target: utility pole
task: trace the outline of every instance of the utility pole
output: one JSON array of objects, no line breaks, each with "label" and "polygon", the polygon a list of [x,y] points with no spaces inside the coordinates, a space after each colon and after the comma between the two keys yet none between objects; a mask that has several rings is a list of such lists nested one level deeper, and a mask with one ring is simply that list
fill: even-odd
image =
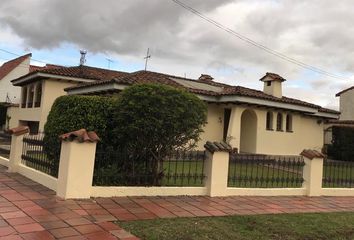
[{"label": "utility pole", "polygon": [[144,57],[145,61],[145,72],[147,69],[148,61],[151,57],[150,53],[149,48],[148,48],[146,57]]}]

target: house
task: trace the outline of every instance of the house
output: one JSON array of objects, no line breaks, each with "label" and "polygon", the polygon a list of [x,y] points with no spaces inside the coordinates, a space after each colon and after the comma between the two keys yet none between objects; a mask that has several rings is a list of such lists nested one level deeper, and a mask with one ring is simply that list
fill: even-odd
[{"label": "house", "polygon": [[333,134],[332,133],[333,127],[342,128],[354,128],[354,86],[351,87],[343,90],[336,94],[337,95],[335,96],[340,98],[339,103],[340,101],[340,115],[339,119],[335,119],[329,120],[326,121],[324,135],[325,133],[324,141],[325,151],[329,145],[332,145]]},{"label": "house", "polygon": [[12,80],[13,85],[21,89],[21,99],[19,112],[17,117],[18,121],[17,125],[25,125],[30,127],[31,133],[36,133],[43,130],[50,110],[55,100],[59,97],[67,94],[63,89],[80,84],[101,81],[120,76],[127,73],[97,68],[88,67],[88,66],[65,67],[55,66],[57,67],[41,68],[35,69],[29,73],[14,80]]},{"label": "house", "polygon": [[308,148],[321,150],[323,145],[323,125],[325,120],[338,118],[339,112],[321,107],[317,105],[286,97],[282,95],[282,85],[286,80],[275,73],[268,73],[260,79],[264,86],[264,91],[259,91],[239,86],[232,86],[215,82],[209,75],[203,75],[197,80],[178,77],[159,73],[144,71],[140,71],[121,77],[110,80],[79,85],[65,89],[70,94],[104,94],[118,92],[130,85],[138,83],[151,82],[160,83],[183,88],[198,95],[201,99],[208,103],[208,122],[199,145],[200,149],[207,140],[218,141],[222,140],[227,141],[234,147],[244,152],[271,154],[298,154],[304,149]]},{"label": "house", "polygon": [[20,88],[17,88],[12,85],[11,80],[22,76],[30,72],[30,62],[31,54],[27,54],[17,58],[4,63],[0,68],[0,102],[15,103],[15,104],[19,103],[20,99]]},{"label": "house", "polygon": [[0,68],[0,103],[8,103],[8,108],[7,113],[11,118],[8,127],[12,128],[18,126],[18,109],[21,97],[21,88],[15,87],[11,82],[11,80],[18,78],[34,71],[53,68],[60,67],[56,65],[47,64],[44,66],[39,66],[31,65],[30,63],[32,55],[33,54],[29,53],[4,63]]},{"label": "house", "polygon": [[205,141],[227,141],[235,148],[242,152],[273,154],[297,155],[304,149],[322,149],[323,143],[324,122],[331,119],[338,119],[339,112],[299,100],[282,96],[282,86],[286,80],[277,74],[268,73],[260,79],[264,87],[263,91],[254,90],[240,86],[233,86],[216,82],[210,75],[203,75],[198,79],[190,79],[161,73],[146,71],[140,71],[129,73],[82,66],[37,70],[12,81],[13,85],[22,88],[21,105],[19,117],[19,125],[29,125],[33,132],[42,131],[52,104],[57,97],[67,94],[72,95],[76,94],[85,95],[109,95],[118,93],[130,85],[141,83],[160,83],[184,89],[195,94],[208,104],[208,111],[207,122],[198,147],[203,148]]}]

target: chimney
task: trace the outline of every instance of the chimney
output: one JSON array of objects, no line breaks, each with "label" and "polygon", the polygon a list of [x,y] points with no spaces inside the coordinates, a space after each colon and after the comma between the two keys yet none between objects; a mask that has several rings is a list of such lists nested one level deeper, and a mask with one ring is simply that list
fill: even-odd
[{"label": "chimney", "polygon": [[260,81],[264,82],[264,88],[263,92],[269,95],[271,95],[278,98],[282,98],[282,82],[286,81],[286,79],[285,79],[279,75],[274,73],[267,72],[265,76],[260,79]]},{"label": "chimney", "polygon": [[201,74],[201,75],[198,80],[205,81],[213,81],[214,78],[209,75],[205,74]]}]

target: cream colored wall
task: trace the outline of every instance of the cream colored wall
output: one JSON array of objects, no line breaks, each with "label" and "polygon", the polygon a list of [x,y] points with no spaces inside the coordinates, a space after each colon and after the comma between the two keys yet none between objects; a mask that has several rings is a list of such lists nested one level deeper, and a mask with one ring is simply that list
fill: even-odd
[{"label": "cream colored wall", "polygon": [[27,58],[27,59],[14,69],[6,76],[2,79],[0,81],[0,102],[6,102],[6,98],[7,94],[8,94],[12,103],[16,103],[16,104],[20,102],[21,89],[20,87],[16,87],[12,85],[11,80],[15,79],[24,75],[28,73],[29,71],[30,58]]},{"label": "cream colored wall", "polygon": [[19,118],[20,108],[16,106],[12,106],[7,109],[7,115],[11,117],[10,121],[9,122],[9,129],[19,126]]},{"label": "cream colored wall", "polygon": [[41,115],[39,129],[42,130],[44,129],[44,126],[47,120],[48,115],[55,100],[59,97],[67,94],[64,90],[64,89],[72,86],[77,85],[77,83],[72,83],[61,81],[49,80],[45,80],[43,86],[42,100],[41,109]]},{"label": "cream colored wall", "polygon": [[280,81],[271,81],[271,86],[267,86],[267,82],[264,82],[264,93],[275,96],[276,97],[281,98],[282,96],[282,82]]},{"label": "cream colored wall", "polygon": [[354,120],[354,89],[352,89],[340,95],[340,110],[341,114],[340,116],[340,120]]},{"label": "cream colored wall", "polygon": [[203,127],[204,131],[201,135],[200,137],[201,139],[198,143],[197,149],[202,150],[204,150],[204,144],[208,141],[219,141],[219,142],[223,140],[223,130],[224,112],[224,108],[223,108],[218,105],[212,104],[208,104],[207,120],[207,124]]},{"label": "cream colored wall", "polygon": [[[283,131],[281,132],[276,131],[276,114],[280,111],[273,110],[273,131],[266,130],[266,109],[254,108],[234,105],[232,109],[228,131],[229,142],[231,146],[240,149],[241,139],[241,116],[246,109],[252,109],[257,117],[256,151],[252,153],[257,153],[279,155],[298,155],[305,149],[314,149],[319,151],[323,148],[324,130],[323,123],[318,123],[318,118],[314,118],[297,113],[291,113],[293,118],[292,123],[293,132],[286,132],[286,116],[287,112],[281,111],[283,115]],[[208,123],[205,127],[205,133],[202,134],[202,140],[199,144],[199,149],[204,149],[203,146],[206,141],[221,141],[223,137],[223,130],[224,110],[225,106],[221,105],[209,105],[208,110]]]},{"label": "cream colored wall", "polygon": [[39,130],[42,131],[44,130],[44,126],[47,120],[48,115],[54,102],[57,98],[61,96],[66,95],[65,88],[70,87],[76,85],[76,83],[72,83],[48,79],[42,82],[42,92],[41,107],[37,108],[20,108],[18,120],[23,121],[36,121],[40,122],[39,126]]},{"label": "cream colored wall", "polygon": [[280,155],[298,155],[305,149],[311,149],[321,151],[322,147],[323,147],[324,131],[323,123],[318,123],[318,119],[296,113],[292,113],[293,120],[293,132],[285,132],[286,112],[281,112],[283,115],[283,132],[276,131],[276,113],[278,112],[273,111],[274,115],[273,125],[274,123],[274,131],[270,131],[266,130],[266,110],[256,110],[258,121],[257,146],[257,153]]}]

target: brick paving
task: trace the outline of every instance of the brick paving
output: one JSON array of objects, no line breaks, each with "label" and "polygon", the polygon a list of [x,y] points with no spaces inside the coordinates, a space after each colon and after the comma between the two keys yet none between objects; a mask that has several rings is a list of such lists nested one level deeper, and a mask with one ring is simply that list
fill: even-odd
[{"label": "brick paving", "polygon": [[139,239],[112,222],[117,220],[126,221],[161,218],[214,216],[267,214],[288,213],[354,211],[354,197],[240,197],[212,198],[203,196],[197,197],[132,197],[100,198],[84,200],[65,200],[58,199],[53,191],[18,174],[6,173],[6,167],[0,167],[0,239],[112,239],[134,240]]}]

